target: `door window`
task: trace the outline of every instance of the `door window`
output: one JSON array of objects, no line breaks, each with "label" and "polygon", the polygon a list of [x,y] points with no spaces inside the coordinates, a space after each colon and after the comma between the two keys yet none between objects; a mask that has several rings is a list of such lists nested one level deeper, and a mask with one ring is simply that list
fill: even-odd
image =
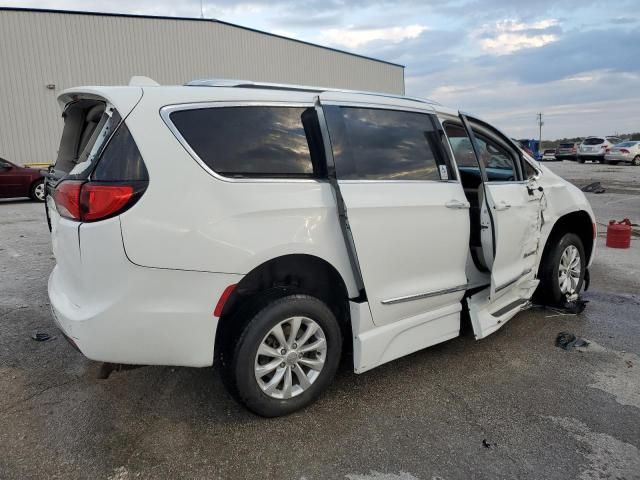
[{"label": "door window", "polygon": [[445,160],[438,132],[430,115],[412,112],[367,108],[337,107],[330,106],[325,109],[338,177],[344,180],[446,180],[453,178]]}]

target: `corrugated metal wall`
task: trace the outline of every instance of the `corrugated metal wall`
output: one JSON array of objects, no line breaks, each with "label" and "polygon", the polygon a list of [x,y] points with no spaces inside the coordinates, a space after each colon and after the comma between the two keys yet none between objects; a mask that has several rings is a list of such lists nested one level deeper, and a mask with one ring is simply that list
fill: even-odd
[{"label": "corrugated metal wall", "polygon": [[[60,91],[73,86],[126,84],[133,75],[149,76],[162,84],[181,84],[196,78],[231,78],[377,91],[402,94],[404,89],[403,67],[281,38],[217,22],[192,20],[7,10],[0,10],[0,156],[17,163],[48,162],[55,159],[62,123],[56,97]],[[55,84],[55,90],[46,89],[47,84]]]}]

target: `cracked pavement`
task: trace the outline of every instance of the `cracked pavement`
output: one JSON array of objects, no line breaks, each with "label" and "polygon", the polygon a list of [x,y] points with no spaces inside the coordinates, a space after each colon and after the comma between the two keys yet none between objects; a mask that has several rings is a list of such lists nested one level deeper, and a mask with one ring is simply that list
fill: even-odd
[{"label": "cracked pavement", "polygon": [[[50,315],[45,286],[53,263],[42,205],[20,200],[0,202],[0,478],[99,478],[110,479],[159,478],[415,480],[520,478],[541,479],[640,478],[640,238],[634,237],[629,251],[604,248],[604,229],[608,219],[628,217],[640,224],[640,168],[563,162],[548,165],[580,186],[598,180],[611,192],[588,195],[601,225],[587,308],[581,316],[560,315],[541,308],[521,313],[493,335],[479,342],[466,335],[356,376],[344,362],[332,387],[318,403],[289,417],[269,420],[254,416],[237,405],[223,389],[215,368],[148,367],[113,373],[108,380],[98,380],[99,365],[82,357],[55,331]],[[568,330],[595,343],[584,349],[568,352],[554,346],[556,334]],[[55,338],[42,343],[30,339],[35,331],[49,332]]]}]

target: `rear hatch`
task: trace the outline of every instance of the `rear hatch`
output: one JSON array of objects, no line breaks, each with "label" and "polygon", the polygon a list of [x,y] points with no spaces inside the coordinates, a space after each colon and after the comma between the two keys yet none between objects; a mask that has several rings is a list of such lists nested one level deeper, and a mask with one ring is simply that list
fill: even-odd
[{"label": "rear hatch", "polygon": [[81,292],[83,287],[81,238],[83,225],[89,222],[101,222],[118,215],[132,206],[144,192],[148,183],[148,175],[143,161],[123,118],[114,105],[104,98],[75,96],[65,106],[63,114],[64,126],[56,163],[49,169],[46,178],[46,211],[51,233],[53,253],[56,259],[57,275],[63,277],[72,301],[75,292]]}]

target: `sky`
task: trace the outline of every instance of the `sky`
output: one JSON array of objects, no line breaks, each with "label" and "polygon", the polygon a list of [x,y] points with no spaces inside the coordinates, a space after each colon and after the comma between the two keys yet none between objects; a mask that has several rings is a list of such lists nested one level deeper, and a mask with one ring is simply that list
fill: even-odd
[{"label": "sky", "polygon": [[[578,136],[615,134],[640,131],[640,2],[633,0],[592,1],[588,0],[325,0],[321,2],[297,0],[203,1],[204,16],[405,65],[406,95],[430,98],[448,106],[481,116],[513,137],[538,137],[537,113],[542,111],[544,120],[543,137],[549,139]],[[201,16],[201,0],[0,0],[0,6],[44,8],[192,17]]]}]

